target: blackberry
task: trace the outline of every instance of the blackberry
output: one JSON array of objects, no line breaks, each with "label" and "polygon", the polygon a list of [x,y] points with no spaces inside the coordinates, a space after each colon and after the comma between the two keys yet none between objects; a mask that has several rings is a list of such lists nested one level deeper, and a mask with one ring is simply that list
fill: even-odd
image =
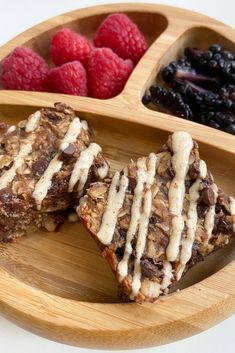
[{"label": "blackberry", "polygon": [[151,97],[149,93],[145,93],[143,97],[142,98],[142,103],[145,105],[149,104],[151,101]]},{"label": "blackberry", "polygon": [[191,108],[194,114],[198,114],[199,112],[208,111],[219,110],[222,106],[222,101],[218,98],[218,94],[216,94],[210,91],[205,90],[198,86],[194,84],[180,80],[173,80],[171,86],[175,92],[176,91],[181,94],[184,100]]},{"label": "blackberry", "polygon": [[196,70],[191,67],[190,63],[184,59],[182,60],[184,61],[180,60],[178,62],[174,61],[172,62],[167,66],[163,69],[162,74],[163,79],[166,83],[171,84],[173,80],[181,80],[197,84],[203,88],[211,89],[219,86],[219,83],[217,79],[204,75],[197,73]]},{"label": "blackberry", "polygon": [[235,135],[235,117],[230,114],[226,114],[219,112],[202,112],[198,118],[199,122],[200,122],[205,125],[227,132],[233,135]]},{"label": "blackberry", "polygon": [[175,91],[180,93],[183,97],[185,102],[189,104],[193,112],[196,113],[204,111],[212,111],[231,112],[235,114],[235,102],[228,98],[232,93],[232,91],[227,93],[227,96],[219,90],[218,93],[208,90],[206,90],[195,84],[181,80],[174,80],[171,82],[171,86]]},{"label": "blackberry", "polygon": [[157,85],[158,86],[152,86],[150,87],[150,91],[151,103],[157,107],[159,111],[169,114],[172,114],[185,119],[192,119],[192,112],[188,104],[186,104],[183,100],[181,95],[180,94],[173,91],[170,91],[161,87]]},{"label": "blackberry", "polygon": [[230,99],[230,100],[235,102],[235,86],[233,85],[228,85],[226,86],[227,85],[223,86],[218,89],[218,93],[220,98],[225,100],[226,99]]},{"label": "blackberry", "polygon": [[221,46],[214,44],[206,51],[201,50],[194,48],[187,47],[184,52],[186,57],[190,61],[192,66],[201,71],[205,72],[209,75],[215,76],[219,76],[223,81],[228,82],[235,82],[235,59],[234,55],[230,52],[226,50],[222,50]]},{"label": "blackberry", "polygon": [[150,88],[150,92],[145,94],[142,100],[145,105],[150,103],[149,108],[153,105],[160,111],[180,117],[192,120],[231,134],[235,136],[235,56],[230,52],[222,49],[220,45],[214,44],[207,50],[201,50],[194,48],[185,48],[185,56],[181,58],[177,61],[173,61],[162,70],[162,77],[166,84],[170,86],[171,90],[163,88],[157,85]]}]

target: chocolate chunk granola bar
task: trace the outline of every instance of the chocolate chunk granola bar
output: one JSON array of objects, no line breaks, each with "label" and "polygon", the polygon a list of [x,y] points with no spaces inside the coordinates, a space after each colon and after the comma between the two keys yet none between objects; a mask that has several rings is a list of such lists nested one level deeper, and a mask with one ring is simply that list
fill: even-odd
[{"label": "chocolate chunk granola bar", "polygon": [[54,109],[42,109],[33,114],[26,120],[21,122],[17,125],[11,126],[1,123],[0,130],[0,241],[10,241],[23,235],[28,231],[35,228],[45,228],[52,231],[65,219],[66,214],[72,206],[77,204],[80,197],[91,181],[102,180],[108,173],[109,168],[101,153],[101,146],[91,142],[91,136],[86,122],[79,119],[71,108],[63,104],[57,103]]},{"label": "chocolate chunk granola bar", "polygon": [[206,257],[211,252],[228,244],[235,232],[235,201],[232,197],[228,197],[216,184],[204,161],[200,159],[197,144],[187,132],[176,132],[168,138],[167,142],[157,154],[152,153],[147,157],[139,158],[136,163],[132,161],[121,173],[116,172],[113,177],[91,185],[77,210],[85,226],[95,239],[109,262],[119,282],[122,294],[138,302],[155,300],[159,296],[167,293],[172,283],[179,280],[189,268]]}]

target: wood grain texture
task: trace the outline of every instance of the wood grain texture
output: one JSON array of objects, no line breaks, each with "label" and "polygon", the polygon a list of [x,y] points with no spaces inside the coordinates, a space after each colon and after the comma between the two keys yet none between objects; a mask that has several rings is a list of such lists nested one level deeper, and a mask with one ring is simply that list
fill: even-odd
[{"label": "wood grain texture", "polygon": [[[53,233],[37,232],[9,245],[0,245],[0,311],[19,324],[43,336],[66,343],[95,348],[131,348],[162,344],[186,337],[200,332],[235,312],[235,247],[232,243],[227,249],[211,255],[205,262],[198,265],[185,276],[178,287],[182,291],[173,293],[153,304],[121,303],[117,295],[117,285],[109,268],[93,241],[80,224],[67,223],[62,226],[59,232]],[[77,30],[91,38],[102,19],[109,13],[119,11],[128,13],[140,27],[151,45],[131,75],[122,93],[116,97],[105,101],[93,99],[55,94],[31,92],[0,91],[0,119],[13,123],[24,118],[38,107],[45,106],[52,106],[54,102],[61,101],[71,105],[78,111],[78,115],[88,120],[94,131],[94,138],[103,148],[104,154],[110,161],[112,170],[119,169],[130,160],[157,150],[170,132],[178,130],[187,130],[199,141],[201,156],[212,170],[218,184],[229,194],[235,195],[234,175],[235,171],[235,137],[219,131],[148,109],[142,105],[141,98],[145,90],[154,80],[161,67],[181,53],[185,45],[199,45],[205,47],[216,41],[235,51],[234,39],[235,31],[217,21],[189,11],[158,5],[134,4],[115,4],[79,10],[49,20],[21,34],[0,49],[0,59],[4,58],[15,46],[24,44],[35,49],[49,61],[47,53],[51,37],[59,27],[68,26]]]}]

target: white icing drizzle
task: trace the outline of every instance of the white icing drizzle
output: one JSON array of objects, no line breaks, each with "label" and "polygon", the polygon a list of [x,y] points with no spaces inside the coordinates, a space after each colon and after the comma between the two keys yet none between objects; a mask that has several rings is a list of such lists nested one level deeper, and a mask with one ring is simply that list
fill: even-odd
[{"label": "white icing drizzle", "polygon": [[[54,174],[59,172],[63,164],[63,161],[59,160],[60,153],[59,151],[50,162],[47,168],[44,173],[36,184],[35,187],[34,191],[32,195],[35,200],[38,211],[39,209],[40,211],[42,202],[46,196],[51,186],[52,182],[52,178]],[[61,140],[60,150],[62,145],[62,149],[65,143],[71,143],[76,141],[78,135],[79,135],[81,128],[81,126],[79,118],[74,118],[72,122],[71,122],[65,135],[62,141]]]},{"label": "white icing drizzle", "polygon": [[47,193],[51,186],[52,182],[52,178],[55,173],[59,172],[63,164],[63,162],[59,160],[59,153],[57,153],[53,159],[50,162],[47,168],[44,173],[36,184],[35,187],[34,191],[32,195],[35,200],[37,208],[39,211],[41,208],[41,204],[45,197],[46,197]]},{"label": "white icing drizzle", "polygon": [[163,277],[161,285],[161,289],[162,291],[166,291],[168,287],[171,283],[172,277],[173,277],[172,270],[172,266],[170,262],[166,260],[163,263]]},{"label": "white icing drizzle", "polygon": [[128,272],[128,263],[130,255],[131,255],[132,249],[131,243],[133,238],[136,233],[139,224],[141,213],[141,209],[144,186],[146,183],[146,187],[150,187],[151,184],[155,175],[156,169],[157,156],[153,152],[149,157],[147,171],[146,168],[146,164],[143,158],[138,159],[137,164],[137,184],[134,191],[133,201],[131,209],[131,217],[129,226],[126,237],[126,241],[124,254],[123,258],[119,263],[118,270],[120,281],[122,281]]},{"label": "white icing drizzle", "polygon": [[182,233],[184,226],[184,220],[182,214],[183,204],[185,192],[185,178],[187,174],[189,166],[189,161],[190,153],[193,147],[193,142],[191,136],[186,132],[175,132],[172,136],[172,149],[173,151],[172,164],[175,174],[175,175],[170,185],[168,196],[169,198],[169,210],[173,215],[171,232],[168,246],[166,251],[167,259],[170,261],[175,261],[178,255],[180,242]]},{"label": "white icing drizzle", "polygon": [[[2,189],[6,187],[14,178],[16,174],[17,169],[23,164],[25,157],[27,157],[32,151],[32,145],[35,139],[35,135],[31,135],[24,140],[26,141],[22,141],[18,154],[14,159],[14,161],[12,167],[3,174],[0,178],[0,189]],[[29,133],[34,131],[37,125],[41,115],[39,111],[34,114],[30,116],[27,122],[25,127],[25,131]],[[10,133],[15,131],[17,126],[13,125],[8,128],[7,133]]]},{"label": "white icing drizzle", "polygon": [[187,263],[190,259],[192,254],[192,248],[195,238],[197,223],[198,216],[197,211],[197,202],[200,196],[199,191],[201,188],[201,184],[202,180],[206,178],[207,172],[207,168],[205,162],[201,159],[199,167],[199,175],[196,181],[192,185],[189,190],[189,206],[186,223],[187,227],[187,233],[185,238],[181,240],[181,245],[180,264],[177,270],[176,277],[178,281],[181,277]]},{"label": "white icing drizzle", "polygon": [[210,239],[212,234],[212,231],[214,226],[215,210],[216,202],[218,195],[218,189],[216,184],[214,182],[211,186],[212,191],[213,189],[215,200],[215,204],[209,207],[209,209],[205,217],[204,226],[205,230],[206,229],[208,237],[206,241],[207,243]]},{"label": "white icing drizzle", "polygon": [[88,125],[87,121],[83,120],[81,122],[82,127],[84,130],[88,130]]},{"label": "white icing drizzle", "polygon": [[0,178],[0,190],[6,187],[14,178],[16,174],[17,169],[23,164],[25,158],[32,150],[32,144],[34,140],[32,137],[30,137],[24,142],[22,142],[18,155],[14,158],[14,161],[12,167],[3,174]]},{"label": "white icing drizzle", "polygon": [[[136,247],[136,258],[134,264],[134,270],[132,282],[132,297],[135,297],[141,287],[141,266],[140,264],[141,258],[144,252],[148,230],[149,219],[151,214],[152,204],[152,194],[151,187],[153,184],[156,171],[157,155],[152,153],[149,157],[148,170],[146,174],[145,185],[144,184],[146,190],[143,197],[143,202],[142,211],[139,217],[138,228],[137,240]],[[135,210],[132,211],[135,212]]]},{"label": "white icing drizzle", "polygon": [[79,118],[77,117],[73,119],[69,126],[65,136],[64,137],[60,145],[60,150],[62,151],[66,148],[67,148],[70,143],[74,143],[77,139],[77,138],[80,133],[82,126]]},{"label": "white icing drizzle", "polygon": [[134,265],[134,270],[132,282],[132,297],[136,296],[141,286],[141,268],[140,261],[144,251],[146,242],[146,235],[147,237],[149,219],[151,211],[152,205],[152,196],[151,191],[149,188],[145,193],[143,199],[143,208],[139,221],[139,226],[137,239],[136,250],[136,257]]},{"label": "white icing drizzle", "polygon": [[108,175],[109,167],[107,163],[107,162],[104,161],[102,166],[100,166],[97,170],[97,172],[100,178],[103,179]]},{"label": "white icing drizzle", "polygon": [[8,134],[14,132],[16,129],[16,125],[13,125],[11,126],[7,129],[6,134]]},{"label": "white icing drizzle", "polygon": [[41,115],[40,111],[37,111],[29,117],[26,124],[25,129],[25,130],[27,133],[32,132],[36,129],[39,123],[41,116]]},{"label": "white icing drizzle", "polygon": [[101,147],[95,143],[91,143],[88,148],[87,148],[81,152],[79,157],[76,162],[69,181],[69,185],[68,192],[72,192],[75,185],[79,180],[77,191],[79,193],[82,191],[85,184],[86,183],[89,171],[90,168],[93,163],[94,159],[98,154],[100,151],[101,153]]},{"label": "white icing drizzle", "polygon": [[[235,199],[232,197],[230,197],[230,211],[232,216],[235,216]],[[235,221],[234,219],[233,228],[234,233],[235,231]]]},{"label": "white icing drizzle", "polygon": [[[116,171],[112,180],[109,191],[106,208],[104,212],[100,228],[97,234],[98,239],[105,245],[109,245],[111,243],[117,221],[118,213],[123,204],[125,197],[126,190],[128,186],[128,177],[124,174],[120,177],[120,173]],[[118,187],[118,192],[117,190]]]},{"label": "white icing drizzle", "polygon": [[68,147],[69,147],[69,143],[67,142],[62,142],[60,145],[60,150],[63,151]]}]

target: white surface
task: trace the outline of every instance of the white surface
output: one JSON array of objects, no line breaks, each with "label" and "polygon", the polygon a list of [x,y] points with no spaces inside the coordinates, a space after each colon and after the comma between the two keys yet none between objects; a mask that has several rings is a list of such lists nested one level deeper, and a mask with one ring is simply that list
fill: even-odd
[{"label": "white surface", "polygon": [[[65,0],[0,0],[1,9],[0,14],[0,45],[1,45],[24,30],[36,24],[53,16],[78,8],[108,2],[122,2],[120,1],[109,1],[89,0],[85,1]],[[190,338],[164,346],[138,350],[134,350],[131,352],[162,353],[197,353],[201,352],[206,353],[235,353],[235,315],[215,327],[200,334]],[[42,338],[25,331],[11,323],[5,319],[0,317],[0,352],[9,353],[15,352],[20,353],[61,353],[90,352],[90,350],[62,345]],[[208,15],[235,27],[235,20],[234,16],[235,4],[234,0],[174,0],[170,1],[158,1],[160,3],[168,4],[174,6],[185,7]],[[157,1],[148,1],[153,3]]]}]

